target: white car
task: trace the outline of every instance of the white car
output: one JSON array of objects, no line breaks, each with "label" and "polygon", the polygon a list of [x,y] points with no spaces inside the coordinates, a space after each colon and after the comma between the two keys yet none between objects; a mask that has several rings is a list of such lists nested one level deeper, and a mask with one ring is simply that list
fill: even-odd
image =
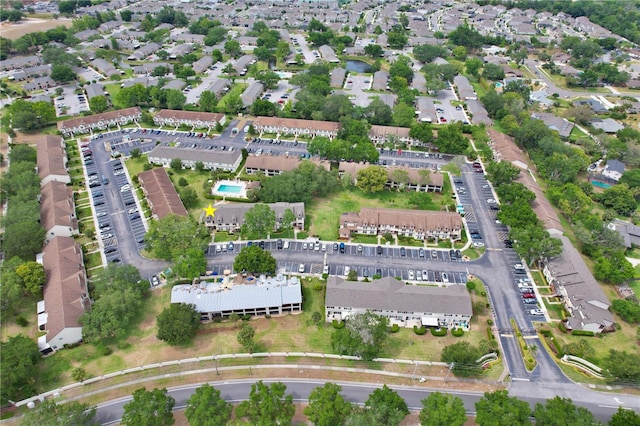
[{"label": "white car", "polygon": [[408,278],[409,280],[413,280],[415,279],[414,275],[414,271],[412,270],[408,270]]},{"label": "white car", "polygon": [[480,242],[475,242],[474,241],[473,246],[477,248],[482,247],[484,247],[484,243]]},{"label": "white car", "polygon": [[323,274],[329,274],[329,265],[324,265],[323,270]]},{"label": "white car", "polygon": [[320,244],[319,242],[315,242],[315,243],[314,247],[315,251],[319,251],[320,249]]},{"label": "white car", "polygon": [[530,312],[531,315],[542,316],[544,315],[543,311],[540,309],[534,309],[530,310]]},{"label": "white car", "polygon": [[123,185],[120,189],[121,192],[125,192],[131,190],[131,186],[130,184],[127,184]]},{"label": "white car", "polygon": [[138,212],[138,208],[136,207],[137,208],[132,208],[128,210],[128,214],[133,214],[137,212]]},{"label": "white car", "polygon": [[449,282],[447,273],[443,272],[441,276],[444,283],[448,283]]},{"label": "white car", "polygon": [[345,266],[344,273],[345,276],[349,276],[348,275],[350,271],[350,267],[349,266]]},{"label": "white car", "polygon": [[305,267],[304,263],[300,263],[298,270],[299,273],[304,273],[305,269]]},{"label": "white car", "polygon": [[101,234],[101,239],[105,240],[113,237],[113,234]]},{"label": "white car", "polygon": [[428,281],[429,279],[429,275],[427,270],[423,270],[422,273],[422,280],[424,281]]},{"label": "white car", "polygon": [[496,200],[492,198],[486,200],[487,204],[496,204]]}]

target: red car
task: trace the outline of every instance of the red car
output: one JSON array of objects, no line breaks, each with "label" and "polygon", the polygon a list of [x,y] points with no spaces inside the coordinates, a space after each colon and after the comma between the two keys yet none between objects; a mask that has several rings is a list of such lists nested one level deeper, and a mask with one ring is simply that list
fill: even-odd
[{"label": "red car", "polygon": [[521,295],[523,296],[521,297],[528,299],[536,298],[536,295],[533,293],[526,293]]},{"label": "red car", "polygon": [[440,117],[440,121],[444,123],[445,122],[447,122],[447,119],[443,117]]}]

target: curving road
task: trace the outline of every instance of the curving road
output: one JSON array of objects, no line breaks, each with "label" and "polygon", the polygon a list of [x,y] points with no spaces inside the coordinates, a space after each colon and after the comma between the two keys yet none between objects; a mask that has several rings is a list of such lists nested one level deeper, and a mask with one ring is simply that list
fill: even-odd
[{"label": "curving road", "polygon": [[[256,381],[243,379],[215,382],[208,382],[221,391],[221,396],[226,400],[233,403],[242,401],[248,398],[251,386]],[[280,381],[287,386],[287,394],[291,394],[296,402],[301,402],[307,401],[309,394],[316,387],[321,386],[327,381],[317,380],[300,380],[284,378],[262,379],[267,384],[273,382]],[[133,398],[129,397],[114,400],[98,405],[96,419],[98,423],[105,425],[117,424],[122,417],[124,405]],[[381,387],[381,384],[344,382],[335,382],[343,388],[341,393],[346,400],[358,404],[364,404],[373,390]],[[615,401],[623,402],[620,396],[608,402],[609,398],[591,402],[574,401],[578,405],[583,406],[593,413],[595,417],[606,422],[617,410],[621,404]],[[411,411],[419,411],[422,407],[420,401],[434,392],[444,390],[416,387],[390,386],[405,400]],[[188,399],[201,384],[195,384],[169,388],[168,393],[176,400],[175,409],[184,408]],[[468,414],[475,414],[474,404],[482,397],[483,393],[452,390],[446,390],[447,393],[458,396],[463,400],[465,408]],[[527,395],[517,396],[522,400],[528,402],[533,409],[536,403],[543,403],[547,397],[538,395],[533,388]],[[638,401],[636,397],[636,410]]]}]

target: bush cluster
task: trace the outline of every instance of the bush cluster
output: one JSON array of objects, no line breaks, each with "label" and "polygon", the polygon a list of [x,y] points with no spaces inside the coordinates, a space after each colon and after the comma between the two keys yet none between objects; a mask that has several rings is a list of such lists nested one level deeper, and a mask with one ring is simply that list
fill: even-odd
[{"label": "bush cluster", "polygon": [[447,328],[431,328],[431,334],[434,336],[439,337],[443,337],[447,335]]},{"label": "bush cluster", "polygon": [[345,327],[345,322],[343,321],[338,321],[334,319],[332,322],[332,326],[336,329],[341,329]]}]

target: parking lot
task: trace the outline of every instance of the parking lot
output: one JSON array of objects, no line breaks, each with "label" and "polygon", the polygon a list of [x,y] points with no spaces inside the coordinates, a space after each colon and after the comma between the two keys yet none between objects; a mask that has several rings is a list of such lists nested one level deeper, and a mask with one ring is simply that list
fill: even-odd
[{"label": "parking lot", "polygon": [[[118,235],[132,235],[138,250],[144,249],[144,236],[146,232],[146,228],[139,210],[139,205],[133,191],[133,187],[125,171],[121,159],[112,159],[106,162],[101,162],[101,170],[94,159],[94,150],[101,147],[97,146],[98,142],[94,141],[93,143],[82,143],[80,147],[83,159],[87,185],[94,214],[96,229],[96,236],[102,247],[105,261],[109,263],[118,263],[122,261]],[[124,233],[115,232],[117,227],[123,227]]]},{"label": "parking lot", "polygon": [[[304,273],[319,274],[325,273],[325,265],[329,266],[326,274],[347,276],[350,270],[355,270],[360,278],[370,278],[376,275],[397,277],[406,281],[459,284],[467,283],[467,273],[458,271],[442,270],[442,262],[462,262],[462,256],[459,250],[448,250],[387,246],[335,243],[324,243],[312,241],[288,241],[288,248],[278,249],[278,241],[266,241],[243,243],[219,243],[209,245],[208,256],[213,262],[208,268],[215,274],[221,274],[226,270],[234,270],[231,262],[227,263],[228,255],[236,254],[245,246],[254,244],[272,252],[278,261],[278,271],[286,273],[300,273],[302,263]],[[412,264],[410,266],[401,263]],[[397,258],[398,262],[392,260]]]}]

